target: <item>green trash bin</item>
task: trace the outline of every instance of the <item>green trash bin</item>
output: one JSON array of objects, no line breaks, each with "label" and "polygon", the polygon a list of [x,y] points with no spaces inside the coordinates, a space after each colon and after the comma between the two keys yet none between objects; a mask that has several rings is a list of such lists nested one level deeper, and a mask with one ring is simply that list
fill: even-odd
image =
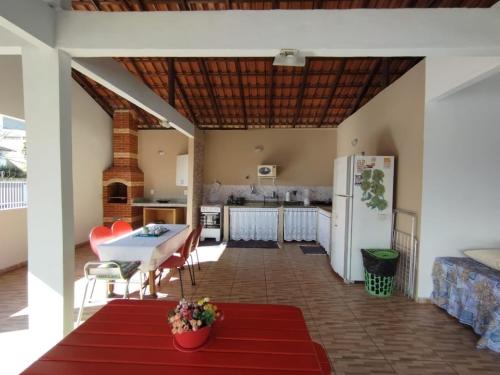
[{"label": "green trash bin", "polygon": [[394,278],[400,253],[392,249],[361,249],[363,257],[363,262],[365,269],[365,288],[368,294],[379,297],[390,297],[393,293],[395,281]]}]

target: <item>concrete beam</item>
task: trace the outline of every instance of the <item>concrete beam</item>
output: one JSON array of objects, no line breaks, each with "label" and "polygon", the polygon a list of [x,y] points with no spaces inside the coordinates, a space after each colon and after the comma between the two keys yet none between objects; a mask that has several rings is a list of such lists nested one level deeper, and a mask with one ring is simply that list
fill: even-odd
[{"label": "concrete beam", "polygon": [[275,56],[281,48],[296,48],[308,56],[457,56],[461,55],[494,56],[500,55],[500,8],[478,9],[454,8],[450,9],[303,10],[192,12],[62,12],[58,13],[58,32],[57,45],[75,57],[134,56],[220,57]]},{"label": "concrete beam", "polygon": [[500,57],[430,57],[425,60],[426,68],[426,83],[425,87],[426,95],[426,102],[431,102],[440,100],[480,81],[500,72]]},{"label": "concrete beam", "polygon": [[54,47],[56,36],[56,13],[48,4],[38,0],[2,0],[0,3],[0,26],[11,32],[29,43],[37,47]]},{"label": "concrete beam", "polygon": [[29,44],[22,39],[8,31],[4,28],[0,26],[0,55],[20,55],[22,52],[22,47]]},{"label": "concrete beam", "polygon": [[134,104],[148,112],[162,121],[170,125],[189,137],[194,137],[195,126],[187,119],[160,97],[153,92],[143,81],[134,76],[129,72],[118,62],[110,58],[93,58],[91,59],[80,58],[72,60],[72,66],[77,70]]}]

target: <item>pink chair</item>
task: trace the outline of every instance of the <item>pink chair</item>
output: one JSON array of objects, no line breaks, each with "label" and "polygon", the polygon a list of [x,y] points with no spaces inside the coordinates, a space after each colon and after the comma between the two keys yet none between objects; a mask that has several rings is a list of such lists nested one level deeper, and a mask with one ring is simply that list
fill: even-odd
[{"label": "pink chair", "polygon": [[133,231],[133,230],[132,226],[128,223],[124,221],[118,221],[114,222],[111,227],[112,234],[116,237],[124,235]]},{"label": "pink chair", "polygon": [[[97,226],[92,229],[89,237],[91,249],[94,253],[99,258],[99,262],[87,262],[84,267],[84,273],[87,280],[84,292],[82,303],[78,314],[77,325],[80,324],[84,306],[86,300],[89,283],[92,281],[93,283],[89,299],[91,300],[96,282],[98,280],[102,280],[113,284],[118,280],[124,281],[126,284],[125,292],[123,297],[128,299],[129,293],[129,286],[130,280],[138,270],[141,263],[140,261],[125,262],[117,261],[100,261],[99,247],[97,246],[114,238],[113,232],[109,228],[102,226]],[[141,287],[139,291],[141,300],[143,298]],[[142,287],[142,274],[140,272],[140,283]]]}]

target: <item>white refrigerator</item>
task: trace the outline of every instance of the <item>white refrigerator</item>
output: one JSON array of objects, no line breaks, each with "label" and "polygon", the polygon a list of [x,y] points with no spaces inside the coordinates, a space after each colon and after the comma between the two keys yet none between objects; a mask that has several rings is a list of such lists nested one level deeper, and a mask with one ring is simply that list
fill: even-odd
[{"label": "white refrigerator", "polygon": [[364,271],[361,250],[363,248],[390,248],[391,242],[394,171],[394,156],[368,156],[354,155],[335,159],[334,167],[332,227],[331,264],[335,272],[339,275],[348,283],[364,280]]}]

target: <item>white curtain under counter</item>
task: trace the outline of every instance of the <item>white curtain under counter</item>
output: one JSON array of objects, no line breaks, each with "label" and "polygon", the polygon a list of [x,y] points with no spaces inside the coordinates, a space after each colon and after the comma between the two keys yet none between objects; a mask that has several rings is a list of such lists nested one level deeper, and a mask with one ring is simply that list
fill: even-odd
[{"label": "white curtain under counter", "polygon": [[318,211],[316,207],[307,208],[307,207],[288,207],[284,209],[284,241],[316,241],[317,237],[317,213]]},{"label": "white curtain under counter", "polygon": [[230,238],[233,240],[253,240],[276,241],[278,240],[278,226],[279,208],[258,208],[236,207],[232,207],[229,209],[230,217]]}]

